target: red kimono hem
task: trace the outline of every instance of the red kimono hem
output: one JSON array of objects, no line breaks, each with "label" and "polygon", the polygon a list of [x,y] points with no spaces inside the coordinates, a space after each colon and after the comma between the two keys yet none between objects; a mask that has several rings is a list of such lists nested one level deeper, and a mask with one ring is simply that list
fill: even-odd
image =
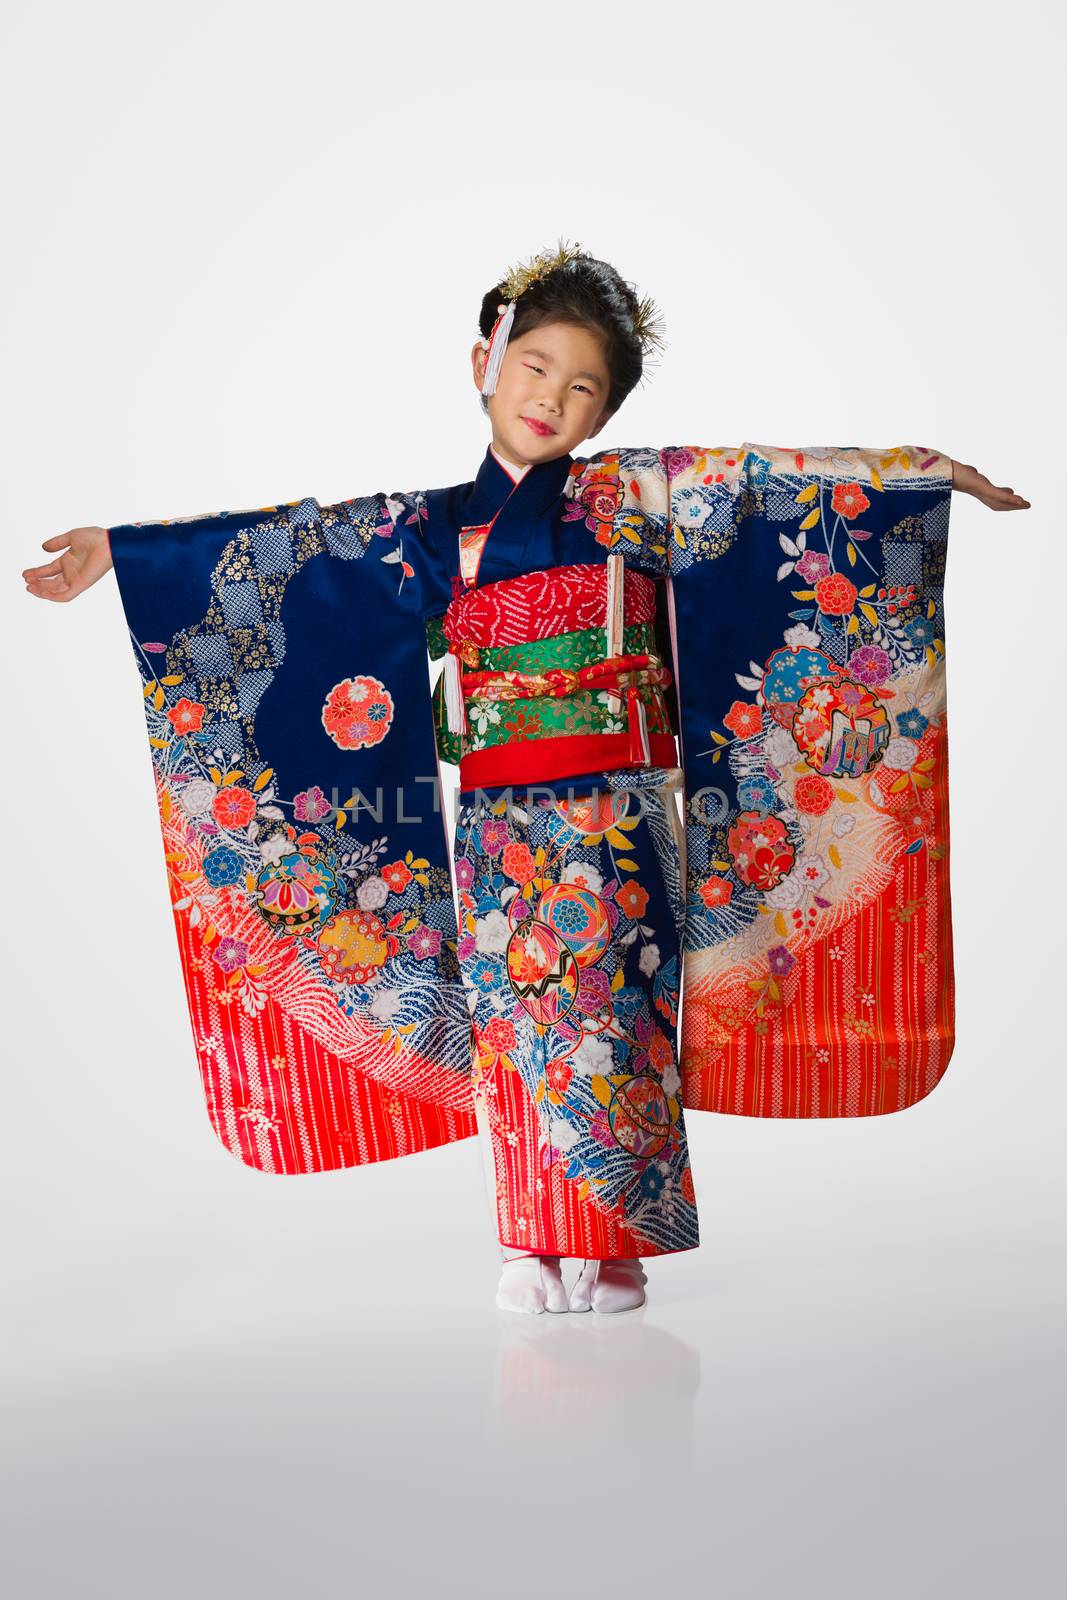
[{"label": "red kimono hem", "polygon": [[[628,1259],[620,1255],[607,1255],[585,1254],[581,1257],[570,1256],[557,1250],[539,1246],[532,1246],[528,1244],[499,1240],[501,1247],[539,1254],[554,1255],[562,1259],[606,1260]],[[669,1249],[644,1249],[639,1251],[637,1259],[652,1259],[657,1256],[687,1252],[700,1247],[700,1240],[693,1244],[680,1246]]]}]

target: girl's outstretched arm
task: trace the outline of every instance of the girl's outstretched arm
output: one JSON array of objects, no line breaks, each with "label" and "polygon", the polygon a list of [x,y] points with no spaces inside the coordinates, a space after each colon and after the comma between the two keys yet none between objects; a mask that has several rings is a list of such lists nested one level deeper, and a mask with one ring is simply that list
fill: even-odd
[{"label": "girl's outstretched arm", "polygon": [[87,526],[74,529],[43,541],[42,548],[47,551],[62,551],[54,560],[41,566],[23,569],[27,592],[43,599],[64,602],[77,597],[111,569],[113,564],[107,530],[97,526]]},{"label": "girl's outstretched arm", "polygon": [[974,467],[949,458],[951,462],[953,490],[970,494],[993,510],[1008,510],[1030,508],[1030,503],[1011,488],[997,487]]}]

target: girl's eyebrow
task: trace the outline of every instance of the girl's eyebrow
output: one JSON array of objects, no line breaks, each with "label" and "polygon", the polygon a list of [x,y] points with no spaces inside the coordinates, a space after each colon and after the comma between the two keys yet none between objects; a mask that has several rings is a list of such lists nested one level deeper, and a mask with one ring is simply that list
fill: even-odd
[{"label": "girl's eyebrow", "polygon": [[[553,358],[547,353],[527,346],[523,348],[523,353],[533,355],[552,364]],[[588,371],[583,370],[576,373],[576,377],[587,379],[601,387],[601,380],[597,375]]]}]

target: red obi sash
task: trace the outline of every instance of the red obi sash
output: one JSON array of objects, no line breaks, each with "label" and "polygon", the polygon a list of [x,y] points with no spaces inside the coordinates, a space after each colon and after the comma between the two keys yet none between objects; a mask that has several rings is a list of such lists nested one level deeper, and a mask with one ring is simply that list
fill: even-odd
[{"label": "red obi sash", "polygon": [[[568,565],[532,572],[460,593],[444,613],[443,628],[450,645],[456,652],[464,642],[482,647],[497,647],[542,639],[606,624],[608,599],[608,567],[604,565]],[[627,626],[655,620],[655,584],[645,574],[624,568],[624,619]]]},{"label": "red obi sash", "polygon": [[[672,676],[655,653],[625,653],[622,630],[655,621],[655,583],[615,557],[604,564],[563,566],[525,574],[458,594],[443,617],[443,630],[449,644],[444,694],[450,731],[462,735],[461,789],[554,780],[601,770],[677,765],[677,745],[669,726],[662,693]],[[497,715],[492,739],[477,749],[477,729],[486,727],[486,702],[544,701],[568,702],[567,715],[551,719],[552,732],[540,731],[538,717],[517,716],[512,733]],[[587,636],[581,665],[558,664],[564,637],[593,629],[603,629],[603,644],[590,660]],[[543,644],[525,653],[524,670],[492,662],[492,655],[508,646]],[[559,731],[565,722],[575,731]]]}]

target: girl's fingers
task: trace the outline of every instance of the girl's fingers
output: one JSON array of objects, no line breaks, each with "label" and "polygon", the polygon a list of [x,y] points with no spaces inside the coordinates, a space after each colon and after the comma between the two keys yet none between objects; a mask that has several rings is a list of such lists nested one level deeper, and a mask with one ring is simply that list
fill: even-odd
[{"label": "girl's fingers", "polygon": [[41,578],[49,577],[62,571],[62,556],[52,562],[39,567],[24,569],[22,574],[27,580],[31,577]]},{"label": "girl's fingers", "polygon": [[27,585],[27,591],[39,598],[56,601],[66,601],[73,597],[70,585],[64,580],[53,580],[53,581],[40,584]]},{"label": "girl's fingers", "polygon": [[984,503],[993,509],[1005,509],[1028,508],[1030,503],[1010,489],[991,486],[989,490],[983,497]]},{"label": "girl's fingers", "polygon": [[990,509],[999,510],[1028,509],[1030,504],[1024,497],[1016,493],[1012,486],[995,486],[987,476],[971,466],[961,463],[954,463],[953,486],[973,496]]},{"label": "girl's fingers", "polygon": [[53,550],[62,549],[70,545],[71,539],[69,534],[58,534],[42,542],[42,548],[46,550]]}]

